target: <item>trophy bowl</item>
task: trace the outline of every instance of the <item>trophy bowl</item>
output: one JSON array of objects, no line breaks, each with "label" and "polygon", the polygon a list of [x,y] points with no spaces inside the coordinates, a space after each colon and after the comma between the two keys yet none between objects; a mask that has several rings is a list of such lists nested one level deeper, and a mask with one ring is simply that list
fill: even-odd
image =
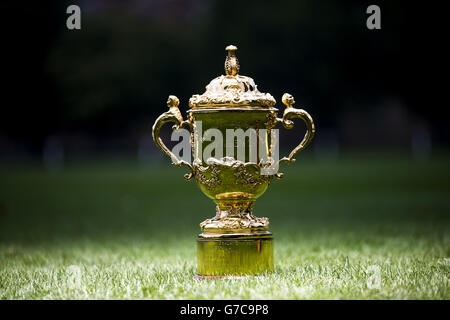
[{"label": "trophy bowl", "polygon": [[[226,49],[228,53],[225,63],[225,74],[214,79],[206,86],[206,91],[201,95],[194,95],[190,98],[186,121],[178,108],[180,102],[176,96],[169,96],[167,103],[169,110],[158,117],[153,126],[153,138],[157,146],[172,159],[172,165],[189,167],[190,172],[184,176],[187,180],[194,178],[202,192],[216,203],[216,213],[214,217],[207,219],[200,224],[202,232],[198,237],[198,277],[212,277],[252,275],[273,272],[273,237],[269,229],[269,218],[254,217],[252,212],[254,201],[265,192],[273,178],[281,178],[282,174],[278,172],[279,164],[284,162],[293,163],[295,154],[306,147],[313,138],[315,130],[312,118],[306,111],[292,107],[295,102],[292,96],[286,93],[281,99],[286,108],[281,119],[277,115],[278,109],[274,108],[275,100],[270,94],[259,92],[252,78],[239,75],[239,65],[235,52],[238,48],[230,44]],[[193,159],[192,163],[181,159],[167,148],[159,136],[161,126],[172,121],[174,130],[186,127],[190,132],[190,145]],[[306,123],[306,132],[300,144],[286,157],[278,159],[278,132],[276,127],[279,122],[287,129],[293,128],[293,118],[301,118]]]}]

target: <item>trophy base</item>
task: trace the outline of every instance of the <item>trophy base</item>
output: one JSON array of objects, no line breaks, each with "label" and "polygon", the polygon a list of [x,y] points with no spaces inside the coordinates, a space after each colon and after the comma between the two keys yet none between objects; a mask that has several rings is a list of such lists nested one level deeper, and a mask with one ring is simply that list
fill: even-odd
[{"label": "trophy base", "polygon": [[270,273],[274,271],[273,260],[273,242],[272,233],[268,231],[262,231],[250,232],[245,232],[222,233],[212,232],[204,232],[198,236],[197,246],[198,262],[197,278],[224,278],[238,276],[258,275]]}]

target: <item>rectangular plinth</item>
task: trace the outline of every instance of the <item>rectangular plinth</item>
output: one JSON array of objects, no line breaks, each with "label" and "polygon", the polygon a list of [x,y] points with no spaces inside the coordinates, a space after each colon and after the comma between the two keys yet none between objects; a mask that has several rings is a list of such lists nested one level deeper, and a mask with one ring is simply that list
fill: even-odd
[{"label": "rectangular plinth", "polygon": [[212,239],[204,238],[200,235],[197,242],[198,266],[198,276],[231,276],[254,275],[273,272],[273,239],[270,237],[243,237],[219,239]]}]

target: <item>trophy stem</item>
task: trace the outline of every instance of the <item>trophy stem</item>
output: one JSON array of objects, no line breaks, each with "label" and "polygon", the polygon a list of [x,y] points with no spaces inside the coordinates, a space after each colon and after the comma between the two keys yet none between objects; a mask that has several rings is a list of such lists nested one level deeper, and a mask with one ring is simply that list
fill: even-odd
[{"label": "trophy stem", "polygon": [[252,213],[253,205],[254,201],[244,200],[246,201],[217,201],[216,214],[213,218],[204,221],[199,225],[203,231],[216,232],[236,232],[237,230],[246,229],[249,231],[254,230],[267,230],[269,226],[269,219],[264,217],[255,217]]}]

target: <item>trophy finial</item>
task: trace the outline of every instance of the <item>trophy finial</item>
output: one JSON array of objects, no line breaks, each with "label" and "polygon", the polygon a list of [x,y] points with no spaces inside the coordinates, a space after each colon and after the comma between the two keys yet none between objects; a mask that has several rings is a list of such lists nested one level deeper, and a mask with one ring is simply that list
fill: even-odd
[{"label": "trophy finial", "polygon": [[237,47],[233,45],[230,45],[225,48],[228,52],[225,63],[225,69],[226,75],[229,75],[234,76],[238,74],[240,66],[237,58],[235,54],[235,52],[237,49]]}]

